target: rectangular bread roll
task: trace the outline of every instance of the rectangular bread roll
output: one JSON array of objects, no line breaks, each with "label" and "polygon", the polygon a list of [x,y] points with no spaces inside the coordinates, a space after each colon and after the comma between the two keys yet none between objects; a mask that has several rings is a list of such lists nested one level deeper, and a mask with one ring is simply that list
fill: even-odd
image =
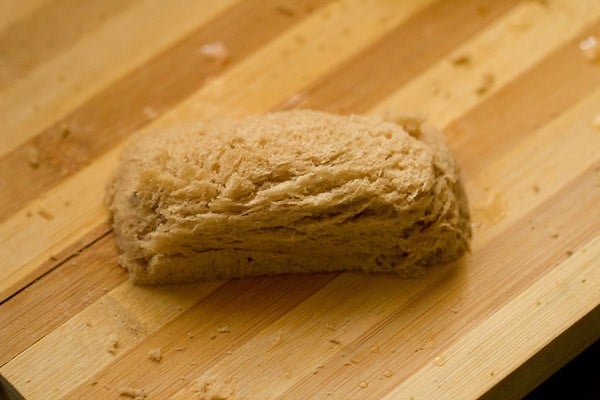
[{"label": "rectangular bread roll", "polygon": [[302,110],[273,113],[239,119],[216,119],[147,135],[130,143],[122,155],[120,163],[108,189],[107,198],[120,255],[119,263],[129,270],[131,280],[140,283],[167,283],[284,273],[307,273],[325,271],[391,272],[402,276],[420,275],[426,266],[452,261],[467,251],[470,234],[468,207],[456,167],[439,132],[413,117],[393,121],[371,116],[340,116],[314,111]]}]

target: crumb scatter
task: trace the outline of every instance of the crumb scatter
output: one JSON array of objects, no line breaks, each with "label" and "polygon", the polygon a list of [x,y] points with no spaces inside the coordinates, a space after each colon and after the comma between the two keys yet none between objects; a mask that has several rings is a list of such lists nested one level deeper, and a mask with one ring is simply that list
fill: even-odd
[{"label": "crumb scatter", "polygon": [[467,66],[471,64],[471,59],[469,55],[465,54],[461,54],[451,58],[451,63],[456,66]]},{"label": "crumb scatter", "polygon": [[227,48],[224,43],[220,42],[214,42],[212,43],[208,43],[201,46],[200,51],[201,54],[208,59],[218,64],[223,64],[229,60],[229,52]]},{"label": "crumb scatter", "polygon": [[489,74],[484,74],[481,79],[481,81],[479,85],[476,89],[476,93],[481,96],[485,94],[491,89],[495,82],[495,78],[494,75],[487,73]]},{"label": "crumb scatter", "polygon": [[124,387],[119,388],[119,396],[131,398],[135,400],[144,400],[148,397],[144,389],[136,388],[126,386],[122,386]]},{"label": "crumb scatter", "polygon": [[47,210],[43,208],[41,208],[38,210],[38,214],[43,218],[49,221],[53,220],[54,219],[54,215],[50,212]]},{"label": "crumb scatter", "polygon": [[40,163],[40,156],[39,151],[37,148],[33,147],[29,149],[28,154],[28,160],[27,158],[28,163],[33,169],[37,169],[39,167]]},{"label": "crumb scatter", "polygon": [[119,346],[119,338],[114,334],[110,334],[108,338],[107,352],[114,355],[116,352]]},{"label": "crumb scatter", "polygon": [[153,361],[156,362],[160,362],[162,358],[162,352],[161,348],[154,348],[156,349],[151,349],[148,353],[148,358]]},{"label": "crumb scatter", "polygon": [[579,47],[583,54],[586,59],[590,61],[597,61],[600,55],[600,46],[596,37],[594,36],[590,36],[579,42]]}]

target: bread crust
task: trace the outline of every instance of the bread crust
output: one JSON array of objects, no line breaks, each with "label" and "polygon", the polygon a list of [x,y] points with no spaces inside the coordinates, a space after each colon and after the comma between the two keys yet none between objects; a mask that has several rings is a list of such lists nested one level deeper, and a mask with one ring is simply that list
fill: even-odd
[{"label": "bread crust", "polygon": [[440,132],[414,117],[397,118],[393,121],[373,116],[340,116],[309,110],[296,110],[234,119],[216,119],[146,135],[132,140],[123,152],[119,165],[108,187],[106,200],[111,213],[118,246],[121,251],[119,263],[129,270],[130,278],[137,283],[167,283],[284,273],[305,273],[325,271],[391,272],[403,276],[421,275],[425,266],[453,261],[467,250],[471,234],[467,201],[460,182],[458,171]]}]

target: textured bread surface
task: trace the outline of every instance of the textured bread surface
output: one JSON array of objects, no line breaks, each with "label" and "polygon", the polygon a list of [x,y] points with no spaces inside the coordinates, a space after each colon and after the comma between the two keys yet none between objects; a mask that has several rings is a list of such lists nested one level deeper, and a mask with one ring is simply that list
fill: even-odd
[{"label": "textured bread surface", "polygon": [[392,272],[404,276],[420,276],[425,266],[453,261],[467,251],[470,234],[468,207],[456,167],[439,132],[413,116],[392,121],[372,116],[340,116],[314,111],[302,110],[273,113],[239,119],[219,119],[203,121],[197,124],[145,135],[132,141],[123,152],[119,166],[108,188],[107,198],[120,255],[119,263],[128,269],[132,280],[141,283],[164,283],[282,273],[306,273],[324,271]]}]

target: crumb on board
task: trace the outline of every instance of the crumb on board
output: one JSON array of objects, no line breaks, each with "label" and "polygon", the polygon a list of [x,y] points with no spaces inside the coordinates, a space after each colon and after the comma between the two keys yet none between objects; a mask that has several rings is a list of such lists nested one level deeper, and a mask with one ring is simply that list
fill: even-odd
[{"label": "crumb on board", "polygon": [[551,231],[553,232],[550,232],[550,237],[554,239],[558,238],[559,236],[559,232],[555,231]]},{"label": "crumb on board", "polygon": [[30,147],[28,151],[28,156],[27,160],[29,165],[34,169],[38,168],[40,164],[40,159],[39,150],[34,147]]},{"label": "crumb on board", "polygon": [[379,346],[375,345],[370,347],[370,352],[374,354],[376,354],[380,352],[380,350]]},{"label": "crumb on board", "polygon": [[92,327],[92,325],[91,321],[86,321],[86,323],[85,323],[87,327]]},{"label": "crumb on board", "polygon": [[119,346],[119,338],[114,334],[110,334],[108,338],[107,352],[111,354],[115,354],[117,349]]},{"label": "crumb on board", "polygon": [[132,398],[136,400],[143,400],[147,398],[147,395],[144,389],[143,389],[124,386],[119,388],[119,396]]},{"label": "crumb on board", "polygon": [[597,114],[594,119],[593,121],[593,125],[595,128],[600,130],[600,114]]},{"label": "crumb on board", "polygon": [[596,37],[594,36],[590,36],[579,42],[579,47],[585,58],[590,61],[595,61],[599,58],[600,54],[600,46]]},{"label": "crumb on board", "polygon": [[187,348],[187,346],[183,345],[185,346],[182,346],[174,348],[174,351],[181,352],[186,350]]},{"label": "crumb on board", "polygon": [[59,258],[55,255],[50,255],[49,258],[51,261],[57,261],[58,259]]},{"label": "crumb on board", "polygon": [[63,127],[61,131],[61,138],[64,139],[65,139],[71,134],[71,130],[67,127]]},{"label": "crumb on board", "polygon": [[540,192],[540,188],[539,185],[535,184],[533,184],[532,187],[532,189],[534,193],[538,193]]},{"label": "crumb on board", "polygon": [[54,219],[54,215],[50,212],[47,210],[43,208],[41,208],[38,210],[38,214],[43,218],[49,221]]},{"label": "crumb on board", "polygon": [[153,107],[151,106],[145,106],[142,111],[143,113],[147,118],[152,120],[157,118],[159,115],[158,111]]},{"label": "crumb on board", "polygon": [[446,364],[446,360],[445,357],[440,355],[440,356],[435,357],[433,360],[434,365],[438,366],[442,366]]},{"label": "crumb on board", "polygon": [[383,372],[383,376],[387,378],[391,377],[393,374],[394,373],[390,370],[388,369]]},{"label": "crumb on board", "polygon": [[98,383],[98,381],[96,380],[92,380],[90,384],[93,386],[97,385]]},{"label": "crumb on board", "polygon": [[217,335],[215,334],[211,334],[210,339],[212,340],[216,339]]},{"label": "crumb on board", "polygon": [[450,59],[451,63],[456,66],[467,66],[471,64],[471,59],[469,55],[465,54],[462,54],[455,56]]},{"label": "crumb on board", "polygon": [[187,336],[189,339],[193,339],[194,338],[194,334],[191,332],[187,332]]},{"label": "crumb on board", "polygon": [[572,256],[574,253],[572,250],[566,250],[565,252],[567,256],[568,257]]},{"label": "crumb on board", "polygon": [[481,79],[481,81],[476,89],[476,93],[481,96],[488,92],[490,88],[494,85],[495,81],[494,75],[487,73],[489,74],[484,74]]},{"label": "crumb on board", "polygon": [[200,52],[203,56],[212,61],[219,64],[223,64],[229,60],[229,52],[227,48],[224,43],[220,42],[214,42],[212,43],[206,43],[200,47]]},{"label": "crumb on board", "polygon": [[228,326],[224,326],[219,328],[216,330],[220,333],[229,333],[231,332],[229,327]]},{"label": "crumb on board", "polygon": [[340,340],[336,339],[330,339],[329,342],[337,345],[341,344]]},{"label": "crumb on board", "polygon": [[157,348],[149,350],[148,354],[148,358],[151,360],[156,362],[160,362],[162,358],[162,352],[161,348]]},{"label": "crumb on board", "polygon": [[368,382],[364,381],[361,381],[358,386],[362,389],[364,389],[368,388]]}]

